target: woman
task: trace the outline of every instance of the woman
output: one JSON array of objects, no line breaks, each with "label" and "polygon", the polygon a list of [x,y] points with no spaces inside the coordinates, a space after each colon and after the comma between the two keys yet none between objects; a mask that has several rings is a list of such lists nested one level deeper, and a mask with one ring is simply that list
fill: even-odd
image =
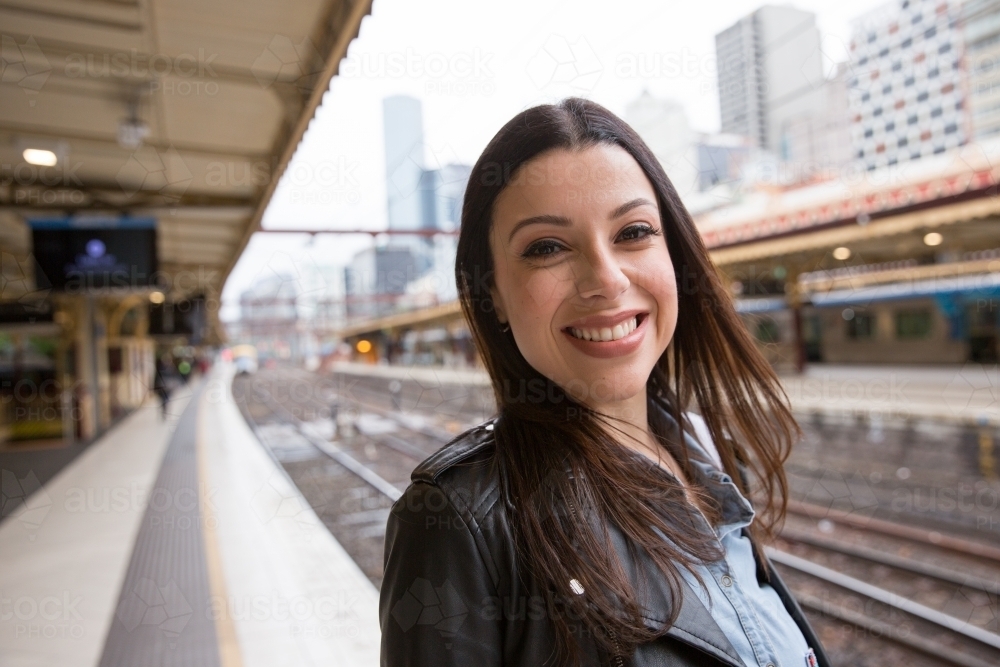
[{"label": "woman", "polygon": [[[654,155],[630,127],[598,104],[574,98],[520,112],[495,135],[471,172],[464,202],[456,268],[461,305],[494,387],[498,418],[466,432],[417,467],[388,521],[380,603],[383,666],[588,665],[748,665],[798,667],[827,663],[816,637],[760,547],[783,516],[787,487],[782,465],[798,432],[779,383],[743,328],[686,210]],[[756,513],[745,497],[755,492]]]}]

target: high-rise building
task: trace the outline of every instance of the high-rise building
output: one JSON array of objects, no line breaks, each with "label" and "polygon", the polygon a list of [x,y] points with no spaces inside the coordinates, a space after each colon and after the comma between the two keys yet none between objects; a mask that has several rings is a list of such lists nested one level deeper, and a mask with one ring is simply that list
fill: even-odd
[{"label": "high-rise building", "polygon": [[358,252],[344,271],[344,286],[346,298],[346,314],[348,318],[367,318],[378,317],[394,312],[397,306],[398,297],[406,293],[406,285],[419,277],[413,254],[410,247],[394,244],[369,248]]},{"label": "high-rise building", "polygon": [[463,201],[466,188],[471,171],[471,165],[453,163],[445,165],[440,168],[427,173],[432,174],[433,190],[428,200],[433,203],[424,208],[427,215],[424,221],[424,227],[448,231],[456,230],[460,226]]},{"label": "high-rise building", "polygon": [[[465,192],[472,166],[464,164],[447,164],[438,169],[425,172],[427,189],[425,199],[425,210],[424,228],[450,231],[459,230]],[[424,284],[414,289],[432,292],[437,303],[442,303],[457,298],[457,290],[454,273],[457,250],[457,236],[447,235],[438,235],[427,239],[431,261],[430,271]]]},{"label": "high-rise building", "polygon": [[703,135],[696,144],[697,156],[699,190],[706,191],[720,185],[738,187],[744,175],[744,166],[753,156],[755,148],[749,145],[749,139],[743,136],[727,134]]},{"label": "high-rise building", "polygon": [[386,97],[383,101],[383,109],[388,217],[389,230],[414,230],[420,227],[422,218],[420,185],[424,167],[424,148],[422,106],[418,99],[402,95]]},{"label": "high-rise building", "polygon": [[[386,172],[388,230],[408,231],[422,228],[425,216],[424,205],[427,176],[424,165],[424,145],[422,105],[419,99],[403,95],[389,96],[383,100],[383,114]],[[431,246],[428,239],[415,235],[400,234],[392,239],[393,252],[380,258],[380,262],[398,262],[400,253],[408,250],[413,257],[405,263],[412,264],[418,275],[429,268],[431,263]]]},{"label": "high-rise building", "polygon": [[851,145],[849,102],[847,86],[848,63],[840,63],[832,77],[826,80],[818,92],[822,103],[819,108],[790,119],[785,129],[786,169],[789,179],[798,183],[835,177],[836,170],[850,163],[854,158]]},{"label": "high-rise building", "polygon": [[722,133],[750,137],[758,148],[769,150],[782,159],[788,159],[785,137],[789,124],[801,116],[822,110],[823,97],[819,90],[824,82],[820,36],[815,21],[815,14],[790,7],[765,5],[715,36]]},{"label": "high-rise building", "polygon": [[855,19],[852,25],[848,90],[852,143],[855,156],[870,170],[941,152],[968,142],[969,134],[964,73],[962,63],[962,35],[958,20],[959,10],[955,4],[940,0],[895,0]]},{"label": "high-rise building", "polygon": [[[383,100],[389,231],[431,230],[453,231],[459,226],[462,202],[471,167],[463,164],[426,165],[421,102],[415,98],[399,95]],[[407,285],[424,278],[418,287],[431,289],[433,299],[440,301],[455,297],[454,277],[455,237],[398,234],[387,245],[365,250],[355,255],[350,266],[345,269],[345,292],[348,298],[347,313],[349,317],[381,316],[406,306]]]},{"label": "high-rise building", "polygon": [[965,68],[968,78],[968,97],[972,139],[979,139],[1000,133],[1000,0],[966,0],[961,7],[960,15],[965,47]]}]

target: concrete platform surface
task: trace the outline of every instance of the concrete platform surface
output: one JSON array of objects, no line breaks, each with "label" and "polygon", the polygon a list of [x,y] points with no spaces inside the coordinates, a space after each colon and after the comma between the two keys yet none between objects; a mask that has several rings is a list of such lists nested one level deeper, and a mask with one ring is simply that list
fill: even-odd
[{"label": "concrete platform surface", "polygon": [[220,665],[224,667],[345,666],[377,665],[379,659],[378,592],[325,527],[277,463],[270,458],[243,419],[231,395],[232,366],[219,364],[204,381],[178,395],[166,422],[153,401],[132,414],[29,497],[26,506],[0,523],[0,663],[3,667]]}]

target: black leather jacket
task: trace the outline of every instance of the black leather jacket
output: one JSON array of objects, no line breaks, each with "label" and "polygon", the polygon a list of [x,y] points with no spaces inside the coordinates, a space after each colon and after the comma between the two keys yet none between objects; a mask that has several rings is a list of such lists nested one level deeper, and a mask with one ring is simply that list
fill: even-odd
[{"label": "black leather jacket", "polygon": [[[500,502],[498,476],[492,461],[494,442],[491,424],[487,423],[462,434],[418,466],[411,475],[412,482],[393,507],[387,524],[384,577],[380,592],[381,660],[382,667],[487,667],[511,665],[537,667],[552,665],[555,635],[546,598],[525,573],[518,570],[510,526]],[[740,657],[694,592],[687,588],[678,617],[665,636],[637,647],[630,663],[638,667],[720,666],[744,667]],[[670,593],[648,556],[627,568],[634,583],[638,568],[649,568],[645,581],[654,582],[642,603],[650,627],[662,627],[669,607]],[[758,563],[758,578],[763,577],[763,568],[770,569],[770,581],[815,652],[820,666],[830,665],[807,619],[770,563]],[[624,664],[599,653],[591,637],[580,636],[585,665]],[[624,564],[628,563],[622,534],[613,525],[610,532]]]}]

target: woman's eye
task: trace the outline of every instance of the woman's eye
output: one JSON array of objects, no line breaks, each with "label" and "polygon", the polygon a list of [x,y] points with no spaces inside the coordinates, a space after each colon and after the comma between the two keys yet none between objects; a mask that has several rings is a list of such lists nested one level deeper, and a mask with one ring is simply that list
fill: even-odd
[{"label": "woman's eye", "polygon": [[531,245],[522,253],[522,257],[534,257],[550,255],[556,253],[560,248],[559,244],[551,241],[541,241]]},{"label": "woman's eye", "polygon": [[637,224],[624,229],[620,236],[624,240],[635,240],[651,236],[657,235],[660,233],[658,229],[654,229],[650,224]]}]

